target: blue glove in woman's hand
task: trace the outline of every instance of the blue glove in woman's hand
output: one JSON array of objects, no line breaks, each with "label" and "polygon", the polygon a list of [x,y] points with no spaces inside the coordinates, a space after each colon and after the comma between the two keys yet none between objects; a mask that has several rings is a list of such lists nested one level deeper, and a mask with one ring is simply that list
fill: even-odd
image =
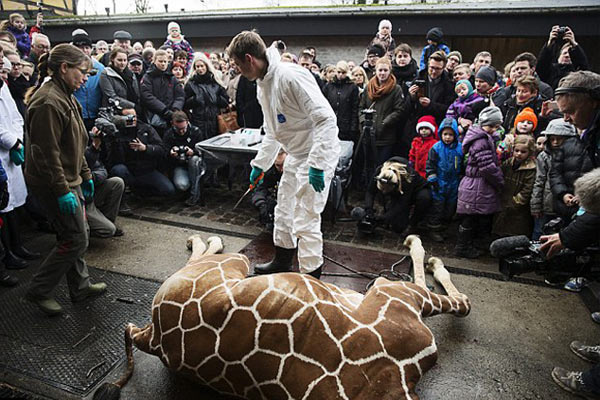
[{"label": "blue glove in woman's hand", "polygon": [[62,214],[69,214],[74,215],[78,206],[77,200],[75,196],[72,192],[63,195],[58,198],[59,209]]},{"label": "blue glove in woman's hand", "polygon": [[251,172],[250,175],[250,184],[253,185],[257,186],[263,183],[263,179],[258,180],[263,171],[262,169],[257,167],[253,167]]},{"label": "blue glove in woman's hand", "polygon": [[94,185],[93,180],[90,179],[90,180],[82,182],[81,186],[82,192],[86,201],[90,202],[93,201],[94,193]]},{"label": "blue glove in woman's hand", "polygon": [[309,182],[312,186],[316,192],[322,192],[325,186],[324,178],[324,174],[323,170],[318,169],[311,167],[310,166],[308,175],[309,177]]}]

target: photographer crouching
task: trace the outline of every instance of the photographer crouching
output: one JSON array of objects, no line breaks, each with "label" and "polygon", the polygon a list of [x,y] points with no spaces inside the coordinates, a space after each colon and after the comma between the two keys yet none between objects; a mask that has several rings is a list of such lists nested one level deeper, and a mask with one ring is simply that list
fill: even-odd
[{"label": "photographer crouching", "polygon": [[133,191],[143,195],[150,195],[164,197],[174,195],[175,189],[170,180],[158,170],[160,162],[165,158],[166,150],[162,140],[154,128],[148,124],[137,120],[136,111],[132,109],[123,109],[122,114],[127,118],[117,118],[117,126],[119,130],[114,139],[108,145],[108,158],[110,166],[110,176],[117,176],[123,179],[127,186],[131,187]]},{"label": "photographer crouching", "polygon": [[[358,221],[358,228],[361,233],[372,234],[378,225],[388,225],[395,233],[403,233],[410,225],[412,231],[424,222],[431,203],[431,194],[427,181],[408,165],[408,160],[401,157],[392,157],[377,169],[375,176],[370,182],[366,190],[364,208],[357,207],[352,210],[352,218]],[[379,215],[375,214],[374,205],[377,196],[384,205],[384,213]],[[412,216],[410,212],[414,205]]]},{"label": "photographer crouching", "polygon": [[176,189],[184,192],[190,189],[190,195],[185,203],[189,206],[193,206],[197,204],[201,197],[201,182],[202,178],[206,172],[206,168],[204,164],[201,156],[196,149],[196,144],[203,140],[203,135],[199,128],[190,124],[189,119],[185,112],[181,111],[174,111],[172,118],[171,127],[165,132],[164,139],[164,143],[169,152],[168,162],[173,172],[173,183]]},{"label": "photographer crouching", "polygon": [[[579,178],[575,183],[575,195],[579,200],[580,208],[572,222],[558,233],[541,237],[541,251],[546,253],[546,257],[550,259],[565,249],[580,252],[591,246],[598,246],[600,242],[600,168],[596,168]],[[580,396],[591,399],[600,399],[600,346],[589,346],[575,341],[570,344],[571,350],[577,355],[587,361],[595,363],[594,367],[585,372],[569,371],[559,367],[555,367],[552,372],[552,378],[563,389]],[[592,313],[592,319],[600,324],[600,313]],[[598,268],[598,255],[596,251],[595,267]]]}]

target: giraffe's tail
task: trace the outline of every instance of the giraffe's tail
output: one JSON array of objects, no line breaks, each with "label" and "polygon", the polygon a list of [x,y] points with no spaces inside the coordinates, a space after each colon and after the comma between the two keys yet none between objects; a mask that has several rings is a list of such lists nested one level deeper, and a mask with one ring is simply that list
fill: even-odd
[{"label": "giraffe's tail", "polygon": [[127,359],[127,366],[126,370],[117,381],[113,383],[107,382],[103,383],[94,393],[93,400],[119,400],[121,388],[127,383],[133,374],[134,367],[133,348],[132,350],[133,342],[132,338],[134,329],[138,331],[140,330],[132,324],[128,324],[125,330],[124,338],[125,340],[125,348]]}]

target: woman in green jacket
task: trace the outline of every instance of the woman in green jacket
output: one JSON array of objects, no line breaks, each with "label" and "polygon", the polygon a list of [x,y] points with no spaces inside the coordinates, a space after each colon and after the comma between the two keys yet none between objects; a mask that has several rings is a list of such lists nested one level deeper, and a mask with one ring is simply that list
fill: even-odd
[{"label": "woman in green jacket", "polygon": [[62,313],[62,307],[53,297],[52,293],[64,274],[66,276],[71,298],[75,302],[106,292],[106,283],[91,284],[86,263],[83,258],[88,245],[88,228],[84,213],[84,200],[93,200],[94,188],[91,173],[85,161],[84,152],[87,146],[88,136],[81,115],[81,107],[72,93],[86,82],[91,63],[89,58],[79,49],[69,44],[60,44],[49,53],[42,56],[38,65],[40,75],[38,84],[29,96],[28,113],[28,125],[29,139],[26,144],[25,165],[25,178],[31,192],[44,208],[49,221],[56,232],[57,240],[55,247],[41,265],[32,280],[25,297],[48,315],[56,315]]}]

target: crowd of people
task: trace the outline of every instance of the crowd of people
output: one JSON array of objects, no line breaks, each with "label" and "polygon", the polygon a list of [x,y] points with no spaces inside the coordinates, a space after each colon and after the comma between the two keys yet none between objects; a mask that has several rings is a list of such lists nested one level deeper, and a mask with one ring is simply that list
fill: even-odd
[{"label": "crowd of people", "polygon": [[[283,42],[276,42],[268,56],[307,69],[335,114],[339,140],[353,143],[354,190],[365,192],[364,217],[397,233],[422,232],[435,241],[444,241],[450,221],[459,216],[456,256],[474,258],[482,254],[476,243],[482,239],[522,234],[539,240],[544,224],[557,216],[569,221],[585,212],[575,191],[575,181],[600,165],[600,75],[591,71],[585,53],[569,27],[554,26],[538,55],[524,51],[501,69],[494,68],[492,53],[481,50],[470,63],[445,43],[443,30],[437,26],[429,30],[418,62],[410,45],[394,40],[391,21],[382,19],[375,36],[365,49],[364,60],[340,60],[334,65],[321,65],[315,48],[308,46],[298,54],[289,53]],[[226,53],[195,51],[175,21],[168,24],[165,41],[157,49],[152,41],[136,41],[128,31],[115,31],[110,44],[103,40],[93,41],[84,29],[73,30],[71,43],[53,46],[45,33],[41,13],[30,30],[21,14],[14,14],[0,24],[0,171],[3,260],[7,269],[25,268],[30,260],[41,256],[22,246],[17,209],[24,206],[36,220],[58,234],[57,248],[44,260],[26,295],[49,314],[60,313],[61,307],[50,294],[65,273],[73,301],[104,293],[106,284],[90,283],[83,257],[88,242],[87,224],[91,235],[110,237],[124,234],[115,223],[117,215],[131,213],[126,201],[127,193],[166,197],[188,192],[187,205],[198,205],[202,185],[218,185],[217,174],[207,174],[196,143],[219,134],[218,117],[221,112],[236,109],[238,126],[257,129],[268,123],[286,123],[284,114],[264,116],[257,94],[257,83],[240,70],[244,53],[236,61]],[[273,148],[269,157],[277,156],[276,169],[268,173],[270,184],[254,194],[261,221],[272,225],[277,184],[284,168],[294,168],[296,158]],[[1,268],[0,285],[15,286],[18,280]],[[575,277],[564,285],[569,290],[580,290],[585,280]],[[323,170],[312,170],[307,179],[323,181]],[[334,166],[328,166],[326,180],[330,179]],[[252,167],[269,165],[256,161]]]}]

